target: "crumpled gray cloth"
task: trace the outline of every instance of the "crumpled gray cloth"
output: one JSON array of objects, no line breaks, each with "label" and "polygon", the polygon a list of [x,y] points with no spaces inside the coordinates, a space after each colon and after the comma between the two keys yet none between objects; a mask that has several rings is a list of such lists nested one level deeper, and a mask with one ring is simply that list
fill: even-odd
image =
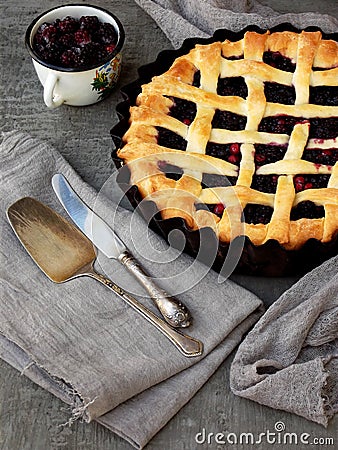
[{"label": "crumpled gray cloth", "polygon": [[[106,197],[103,192],[97,193],[81,179],[58,152],[24,133],[11,132],[3,135],[0,151],[0,215],[1,229],[0,252],[0,356],[27,376],[72,406],[74,419],[81,417],[88,421],[96,420],[121,436],[138,448],[142,448],[200,388],[238,344],[262,313],[262,303],[255,295],[229,280],[219,284],[217,274],[191,258],[170,247],[158,235],[150,231],[142,218],[126,209],[117,207],[114,200],[119,188],[108,180],[103,190],[112,198]],[[172,293],[173,286],[194,317],[194,324],[185,332],[204,342],[204,354],[197,358],[186,358],[156,329],[107,288],[90,278],[78,278],[63,284],[55,284],[48,279],[32,260],[16,237],[6,217],[6,209],[21,197],[34,197],[66,216],[52,189],[51,179],[54,173],[63,173],[82,198],[113,227],[148,271],[161,279],[162,286]],[[99,255],[95,268],[126,288],[156,313],[156,309],[135,281],[120,264]]]},{"label": "crumpled gray cloth", "polygon": [[268,310],[247,336],[240,346],[231,367],[230,385],[233,393],[271,407],[295,413],[308,419],[326,426],[329,420],[338,410],[338,257],[334,257],[306,275],[280,297]]},{"label": "crumpled gray cloth", "polygon": [[[299,28],[314,26],[320,27],[326,33],[336,32],[338,28],[338,20],[332,16],[319,14],[311,12],[281,14],[255,0],[135,0],[157,23],[164,32],[175,48],[179,48],[186,38],[197,37],[209,37],[218,29],[228,29],[232,31],[239,31],[249,25],[255,25],[265,28],[269,28],[287,22]],[[318,9],[321,9],[318,2]]]}]

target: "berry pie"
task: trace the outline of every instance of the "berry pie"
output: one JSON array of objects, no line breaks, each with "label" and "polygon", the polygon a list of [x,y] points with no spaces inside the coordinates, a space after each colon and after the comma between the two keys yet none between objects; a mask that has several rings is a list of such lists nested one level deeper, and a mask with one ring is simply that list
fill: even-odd
[{"label": "berry pie", "polygon": [[130,108],[129,127],[123,137],[123,145],[116,154],[130,170],[130,184],[136,185],[142,198],[154,201],[163,219],[182,217],[188,228],[194,230],[211,227],[221,243],[228,243],[240,235],[248,237],[254,246],[261,246],[273,239],[286,250],[298,250],[311,238],[321,243],[329,243],[337,237],[338,227],[338,44],[335,40],[324,39],[320,31],[285,31],[260,33],[248,30],[242,39],[197,45],[185,55],[177,57],[169,69],[143,85],[135,105]]}]

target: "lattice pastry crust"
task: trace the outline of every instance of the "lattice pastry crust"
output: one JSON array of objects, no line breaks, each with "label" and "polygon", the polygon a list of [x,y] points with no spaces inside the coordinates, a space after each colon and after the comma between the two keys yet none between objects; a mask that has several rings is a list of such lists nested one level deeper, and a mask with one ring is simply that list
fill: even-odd
[{"label": "lattice pastry crust", "polygon": [[[304,157],[304,152],[320,155],[331,154],[337,156],[337,120],[330,121],[331,131],[320,137],[308,135],[313,120],[325,123],[326,119],[338,117],[338,104],[331,100],[327,106],[321,101],[310,102],[313,88],[328,86],[336,96],[338,83],[338,42],[322,39],[321,32],[295,32],[261,33],[249,32],[238,42],[223,41],[205,45],[198,45],[187,54],[176,59],[168,71],[142,86],[142,92],[137,99],[137,106],[130,109],[130,126],[123,139],[124,144],[117,154],[128,165],[131,173],[131,184],[136,184],[142,196],[155,202],[163,218],[182,217],[192,230],[208,226],[213,228],[221,241],[228,242],[239,234],[247,235],[255,245],[260,245],[272,238],[288,249],[297,249],[311,238],[328,243],[338,231],[338,162],[328,164],[315,162]],[[261,205],[271,211],[270,219],[261,223],[245,219],[247,205]],[[284,153],[281,159],[265,164],[258,164],[258,146],[283,149]],[[219,112],[245,118],[245,127],[214,126],[215,116]],[[282,86],[293,91],[294,100],[286,103],[267,99],[267,87],[274,89]],[[195,113],[191,120],[185,120],[170,113],[178,100],[195,105]],[[293,217],[292,211],[303,202],[309,202],[322,211],[322,217]],[[268,119],[291,122],[291,132],[262,131],[262,123]],[[159,141],[159,134],[164,128],[186,143],[185,149],[165,145]],[[230,95],[219,92],[219,82],[238,79],[245,91],[245,95],[230,91]],[[206,174],[210,176],[228,177],[233,185],[208,186],[203,180]],[[284,59],[295,66],[293,72],[265,61],[265,55]],[[217,157],[217,152],[208,151],[210,144],[238,153],[235,158]],[[266,192],[254,185],[254,181],[265,178],[274,180],[275,188]],[[180,168],[180,176],[174,179],[163,172],[163,164]],[[317,187],[306,181],[312,176],[325,178],[325,186]],[[223,206],[218,214],[215,205]]]}]

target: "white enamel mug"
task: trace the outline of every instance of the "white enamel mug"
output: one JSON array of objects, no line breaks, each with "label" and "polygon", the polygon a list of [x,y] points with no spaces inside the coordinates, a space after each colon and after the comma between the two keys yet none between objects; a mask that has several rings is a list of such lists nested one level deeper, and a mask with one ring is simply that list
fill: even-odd
[{"label": "white enamel mug", "polygon": [[[52,109],[64,104],[75,106],[83,106],[93,104],[105,98],[113,89],[119,77],[121,68],[122,56],[121,51],[124,43],[125,35],[123,27],[118,18],[107,10],[96,6],[79,4],[71,4],[62,6],[56,7],[40,15],[31,23],[26,32],[25,40],[27,48],[40,81],[44,89],[44,101],[47,107]],[[88,15],[97,16],[101,22],[109,22],[114,26],[117,37],[116,47],[108,59],[101,61],[98,65],[84,69],[59,67],[42,60],[33,49],[33,38],[39,27],[42,23],[47,22],[51,23],[58,19],[62,19],[67,16],[70,16],[78,19],[82,16],[90,16]]]}]

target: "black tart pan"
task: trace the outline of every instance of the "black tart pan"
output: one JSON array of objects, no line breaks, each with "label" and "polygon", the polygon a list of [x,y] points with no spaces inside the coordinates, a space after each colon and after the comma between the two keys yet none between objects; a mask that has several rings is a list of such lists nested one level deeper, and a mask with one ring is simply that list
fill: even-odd
[{"label": "black tart pan", "polygon": [[[187,53],[198,44],[206,44],[227,39],[231,41],[241,40],[247,30],[262,33],[267,31],[255,26],[249,26],[238,32],[234,32],[227,30],[217,30],[211,38],[187,38],[178,50],[165,50],[159,53],[155,61],[138,69],[138,79],[122,88],[121,92],[124,100],[116,106],[119,121],[110,131],[114,146],[112,153],[112,158],[117,168],[121,169],[117,178],[119,185],[134,208],[138,207],[142,203],[140,207],[142,214],[148,222],[150,227],[161,235],[167,240],[170,233],[170,244],[176,246],[174,229],[178,231],[177,247],[181,247],[183,233],[185,240],[184,251],[210,265],[214,270],[221,272],[224,268],[224,264],[230,245],[219,241],[210,227],[199,230],[190,230],[183,218],[162,219],[154,202],[143,201],[137,187],[129,184],[130,174],[128,169],[117,155],[117,151],[123,146],[122,138],[129,126],[129,108],[134,105],[143,84],[149,83],[153,76],[159,75],[168,70],[176,58]],[[287,250],[275,240],[269,240],[264,244],[256,247],[247,236],[237,238],[244,247],[233,273],[260,276],[287,276],[302,275],[338,253],[338,234],[334,239],[328,243],[323,243],[315,239],[310,239],[300,248],[296,250]],[[201,242],[207,240],[216,242],[217,248],[216,256],[209,261],[205,251],[200,250]],[[271,32],[284,31],[290,31],[298,33],[302,31],[288,23],[284,23],[270,29]],[[330,39],[338,41],[338,33],[326,34],[316,27],[307,27],[304,31],[321,31],[324,39]]]}]

